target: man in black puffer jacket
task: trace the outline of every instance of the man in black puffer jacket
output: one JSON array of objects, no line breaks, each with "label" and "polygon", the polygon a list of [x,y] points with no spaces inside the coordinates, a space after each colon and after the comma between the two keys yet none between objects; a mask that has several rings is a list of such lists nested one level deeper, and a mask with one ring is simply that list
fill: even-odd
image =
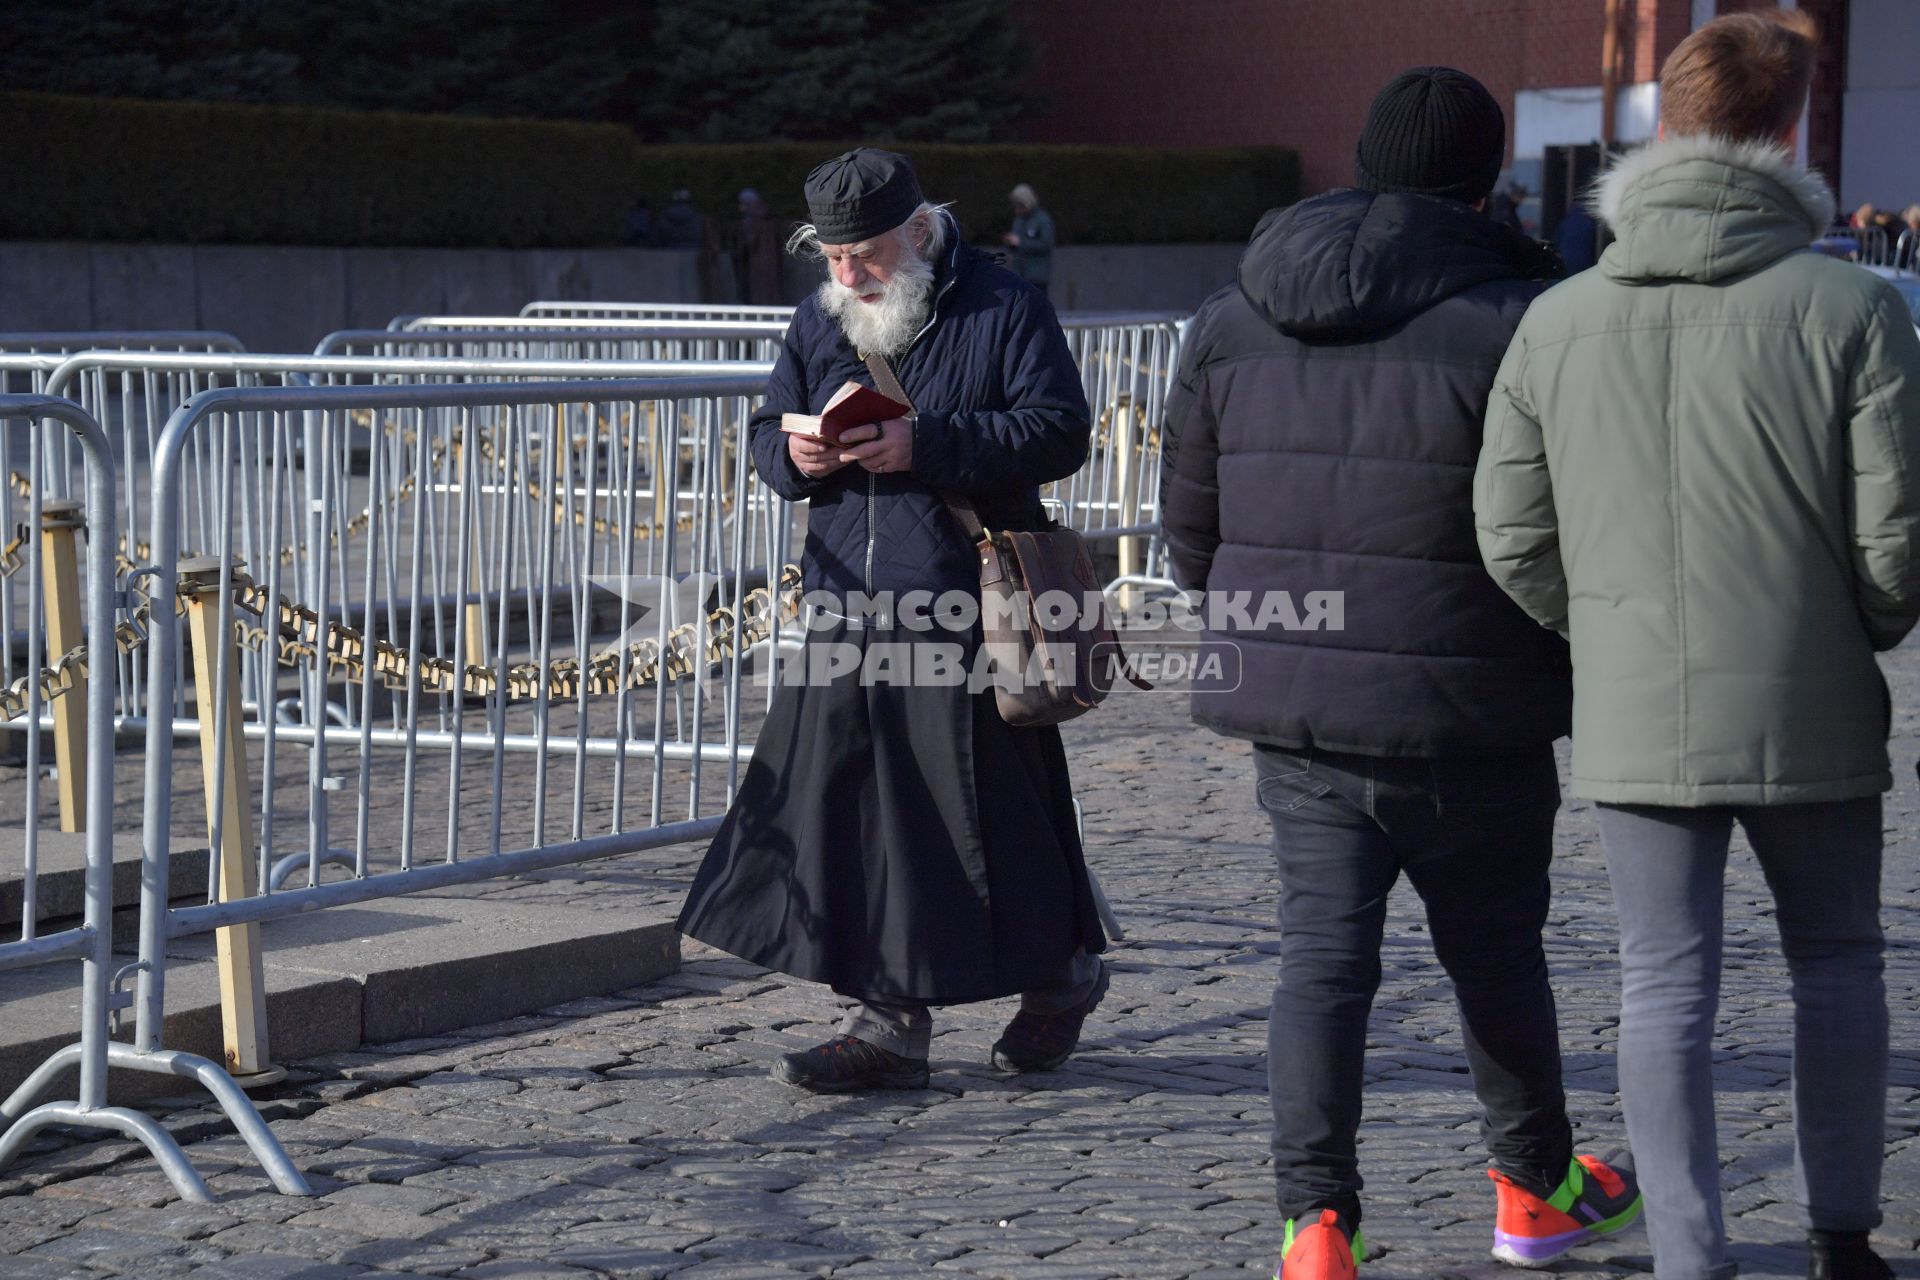
[{"label": "man in black puffer jacket", "polygon": [[[1553,253],[1483,213],[1504,153],[1504,115],[1484,87],[1458,70],[1422,67],[1394,79],[1374,101],[1358,149],[1359,184],[1267,215],[1242,259],[1238,282],[1206,301],[1188,330],[1166,443],[1162,520],[1177,578],[1215,603],[1244,592],[1245,610],[1210,608],[1209,638],[1239,646],[1244,672],[1237,691],[1195,689],[1193,712],[1203,725],[1254,742],[1259,802],[1271,819],[1281,886],[1281,971],[1270,1026],[1270,1083],[1279,1207],[1288,1220],[1286,1280],[1350,1277],[1361,1253],[1357,1142],[1366,1036],[1389,890],[1403,870],[1425,902],[1435,949],[1454,982],[1499,1196],[1495,1256],[1533,1266],[1632,1217],[1638,1189],[1597,1159],[1573,1156],[1560,1070],[1556,1017],[1542,946],[1558,782],[1551,744],[1570,729],[1570,677],[1563,643],[1528,620],[1484,571],[1474,537],[1471,486],[1489,387],[1523,311],[1558,270]],[[1267,613],[1302,620],[1298,630],[1251,623],[1274,592],[1298,603],[1314,592],[1320,607]]]}]

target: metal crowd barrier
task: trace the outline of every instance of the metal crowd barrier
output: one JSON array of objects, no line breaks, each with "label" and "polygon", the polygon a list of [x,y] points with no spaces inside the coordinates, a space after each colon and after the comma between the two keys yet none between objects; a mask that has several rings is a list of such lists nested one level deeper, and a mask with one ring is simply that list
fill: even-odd
[{"label": "metal crowd barrier", "polygon": [[1859,243],[1854,259],[1864,265],[1883,266],[1892,265],[1893,247],[1884,229],[1876,226],[1854,228],[1851,233]]},{"label": "metal crowd barrier", "polygon": [[[82,921],[44,934],[39,931],[39,733],[26,734],[27,776],[23,811],[21,925],[19,939],[0,944],[0,970],[78,960],[82,962],[79,1039],[46,1059],[0,1106],[0,1168],[10,1163],[40,1130],[56,1124],[114,1131],[144,1144],[184,1199],[211,1201],[207,1187],[167,1130],[142,1112],[108,1105],[108,1069],[118,1067],[179,1076],[209,1088],[283,1192],[310,1195],[308,1186],[245,1096],[217,1064],[193,1054],[142,1051],[110,1040],[109,1018],[125,1003],[113,965],[112,878],[114,664],[87,659],[116,632],[114,467],[106,434],[95,420],[70,401],[50,397],[0,396],[0,419],[27,422],[35,434],[34,472],[42,475],[46,458],[37,442],[42,421],[64,423],[84,460],[86,505],[48,500],[37,485],[26,499],[31,543],[22,565],[27,576],[28,666],[22,709],[35,721],[49,696],[62,711],[54,726],[63,801],[84,794],[84,814],[62,813],[65,829],[85,831]],[[79,1073],[75,1100],[38,1103],[76,1065]],[[87,533],[83,610],[76,539],[83,526]]]},{"label": "metal crowd barrier", "polygon": [[464,315],[399,317],[390,323],[388,332],[427,332],[453,330],[510,330],[530,332],[577,330],[636,331],[653,334],[741,336],[745,335],[782,337],[792,319],[790,315],[766,319],[684,318],[679,319],[590,317],[582,319],[550,317]]},{"label": "metal crowd barrier", "polygon": [[244,352],[244,346],[233,335],[216,331],[103,331],[99,332],[40,332],[0,333],[0,394],[39,394],[44,392],[44,376],[58,366],[61,357],[76,351],[104,347],[133,350]]},{"label": "metal crowd barrier", "polygon": [[[1094,443],[1087,463],[1075,476],[1047,487],[1044,495],[1063,506],[1066,520],[1092,540],[1114,542],[1118,556],[1118,574],[1108,589],[1172,589],[1159,528],[1160,445],[1168,390],[1177,367],[1185,314],[1170,312],[1116,312],[1063,315],[1061,322],[1080,370],[1094,419]],[[509,333],[537,352],[542,339],[580,342],[583,348],[610,347],[621,332],[661,339],[667,334],[764,335],[751,349],[752,358],[775,359],[784,321],[748,325],[723,319],[669,323],[641,318],[606,318],[624,312],[671,309],[669,304],[535,304],[591,308],[583,318],[418,316],[397,318],[387,337],[448,338],[450,351],[493,333],[503,343]],[[666,349],[647,347],[644,354],[669,358],[692,355],[749,354],[743,347],[705,348],[690,338]],[[590,358],[594,351],[567,347],[567,354]]]},{"label": "metal crowd barrier", "polygon": [[[744,679],[748,655],[779,645],[782,615],[797,603],[789,518],[777,498],[748,520],[755,484],[737,436],[764,384],[759,378],[223,390],[198,395],[169,420],[153,461],[151,599],[183,601],[183,611],[152,610],[148,688],[170,690],[181,677],[181,630],[190,633],[210,853],[205,904],[170,910],[152,876],[142,906],[137,1048],[158,1051],[169,940],[229,928],[239,1010],[228,1053],[246,1070],[265,1065],[264,1014],[248,1011],[258,923],[289,914],[690,841],[713,833],[752,750],[742,727],[767,694]],[[365,487],[374,494],[363,563],[307,553],[358,504],[337,462],[357,414],[416,425],[405,437],[374,437]],[[144,826],[156,859],[173,827],[172,728],[156,716],[148,721]],[[222,467],[250,449],[272,457],[275,495],[264,507],[232,484],[207,492],[186,481],[196,448]],[[580,441],[572,427],[599,418],[658,421],[672,503],[644,500],[640,435],[620,430]],[[262,706],[288,691],[279,715],[260,722],[258,751],[246,751],[239,711],[247,690],[235,632],[273,655],[271,687],[250,690]],[[394,794],[399,828],[372,833],[373,810]],[[203,557],[180,563],[189,528],[212,533]],[[679,503],[691,519],[649,523]],[[404,466],[416,480],[402,492],[391,484]],[[458,425],[458,437],[435,436],[435,422]],[[512,627],[515,600],[525,607],[520,635]]]},{"label": "metal crowd barrier", "polygon": [[1065,520],[1091,541],[1114,541],[1118,556],[1118,575],[1107,587],[1125,602],[1130,588],[1173,590],[1160,531],[1159,499],[1163,433],[1168,394],[1178,367],[1185,314],[1151,312],[1062,316],[1061,323],[1081,374],[1095,426],[1088,462],[1072,476],[1044,488],[1043,495],[1064,507]]},{"label": "metal crowd barrier", "polygon": [[421,356],[504,359],[524,359],[772,362],[778,355],[785,324],[731,324],[714,326],[693,322],[608,323],[585,327],[565,322],[492,326],[483,324],[456,329],[383,330],[346,330],[327,335],[316,348],[316,355]]},{"label": "metal crowd barrier", "polygon": [[519,314],[524,317],[547,317],[565,319],[697,320],[734,321],[786,321],[791,319],[795,308],[788,306],[723,305],[568,301],[535,301],[524,306]]},{"label": "metal crowd barrier", "polygon": [[[154,455],[162,425],[177,407],[201,392],[231,386],[396,385],[485,381],[711,376],[765,376],[771,365],[724,362],[557,361],[336,357],[144,351],[84,351],[65,357],[35,357],[59,362],[43,378],[47,394],[73,398],[105,425],[125,464],[118,492],[119,527],[129,532],[121,551],[123,568],[146,559],[143,548],[147,528],[145,460]],[[118,728],[143,728],[147,709],[144,669],[134,652],[122,652]],[[30,482],[28,473],[10,465],[0,503],[0,525],[14,526],[13,510]],[[0,579],[0,634],[10,634],[15,613],[8,584]],[[188,483],[202,488],[219,482],[196,454]],[[54,465],[41,480],[56,497],[64,497],[64,467]],[[242,461],[243,486],[259,491],[258,456]],[[7,652],[0,675],[14,679],[12,652]],[[195,723],[183,719],[176,728],[188,735],[198,730]]]}]

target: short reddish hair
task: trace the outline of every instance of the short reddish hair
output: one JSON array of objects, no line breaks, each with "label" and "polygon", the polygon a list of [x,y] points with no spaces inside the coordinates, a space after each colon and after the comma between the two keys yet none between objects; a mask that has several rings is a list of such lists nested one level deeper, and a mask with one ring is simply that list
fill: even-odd
[{"label": "short reddish hair", "polygon": [[1817,25],[1805,11],[1778,9],[1754,13],[1730,14],[1711,20],[1680,43],[1664,63],[1660,79],[1660,116],[1670,135],[1711,134],[1742,142],[1779,139],[1798,122],[1804,109],[1813,75],[1818,39]]}]

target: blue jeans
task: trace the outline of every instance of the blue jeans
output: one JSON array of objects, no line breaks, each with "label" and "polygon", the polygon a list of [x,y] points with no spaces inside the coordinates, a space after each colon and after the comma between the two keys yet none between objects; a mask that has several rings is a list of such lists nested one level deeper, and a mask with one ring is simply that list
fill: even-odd
[{"label": "blue jeans", "polygon": [[1555,1007],[1540,937],[1551,895],[1548,876],[1559,787],[1551,748],[1510,757],[1450,760],[1385,758],[1255,747],[1259,800],[1272,824],[1280,885],[1281,966],[1269,1029],[1270,1096],[1274,1115],[1273,1156],[1280,1212],[1290,1218],[1325,1207],[1359,1220],[1361,1180],[1356,1154],[1368,1020],[1381,975],[1380,953],[1389,892],[1403,870],[1424,902],[1435,952],[1455,985],[1468,1064],[1484,1113],[1483,1138],[1496,1168],[1543,1195],[1558,1187],[1571,1163],[1571,1137],[1563,1093]]},{"label": "blue jeans", "polygon": [[1622,1012],[1618,1054],[1620,1084],[1659,1280],[1722,1280],[1736,1273],[1726,1254],[1711,1068],[1723,942],[1723,882],[1732,824],[1743,826],[1771,891],[1794,1003],[1793,1096],[1797,1195],[1808,1227],[1838,1231],[1868,1230],[1878,1225],[1888,1056],[1888,1027],[1879,907],[1882,842],[1880,797],[1828,803],[1698,808],[1600,805],[1598,817],[1621,930]]}]

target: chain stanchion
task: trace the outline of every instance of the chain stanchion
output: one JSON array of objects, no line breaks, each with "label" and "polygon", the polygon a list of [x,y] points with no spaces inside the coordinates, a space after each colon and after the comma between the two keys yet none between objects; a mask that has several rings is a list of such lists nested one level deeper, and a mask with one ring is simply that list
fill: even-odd
[{"label": "chain stanchion", "polygon": [[[233,627],[220,628],[222,563],[218,557],[200,557],[179,564],[179,590],[188,623],[210,839],[218,869],[217,902],[245,901],[258,891],[249,802],[248,763],[244,747],[240,671]],[[270,1062],[266,1013],[263,953],[259,923],[248,922],[214,929],[226,1069],[244,1089],[284,1081],[287,1072]]]},{"label": "chain stanchion", "polygon": [[[49,651],[62,657],[83,650],[84,619],[79,580],[77,532],[84,527],[83,505],[76,501],[47,501],[42,505],[41,536],[43,570],[45,574],[46,630]],[[58,697],[51,702],[59,810],[62,831],[83,832],[87,769],[86,707],[83,698]]]}]

